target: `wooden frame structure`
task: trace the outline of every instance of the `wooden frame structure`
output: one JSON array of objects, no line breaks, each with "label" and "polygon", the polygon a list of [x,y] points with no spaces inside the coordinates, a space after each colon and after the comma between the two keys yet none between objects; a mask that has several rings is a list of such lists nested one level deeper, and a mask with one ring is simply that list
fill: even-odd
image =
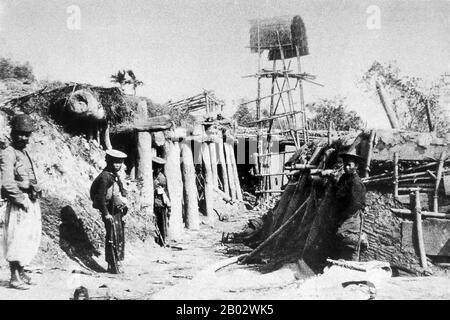
[{"label": "wooden frame structure", "polygon": [[178,110],[188,111],[190,113],[196,113],[200,112],[204,110],[208,118],[212,116],[222,112],[225,104],[224,102],[216,97],[215,96],[213,91],[204,90],[203,92],[194,96],[187,98],[174,102],[170,102],[166,104],[166,107]]},{"label": "wooden frame structure", "polygon": [[[260,19],[255,21],[251,31],[251,50],[258,53],[258,70],[256,74],[248,75],[243,77],[255,77],[257,81],[257,96],[255,100],[249,101],[243,104],[256,103],[256,120],[252,123],[258,125],[256,163],[258,175],[261,179],[258,194],[280,193],[278,189],[273,191],[270,177],[278,174],[271,172],[270,158],[276,156],[282,156],[282,161],[285,161],[285,152],[272,152],[272,136],[281,135],[293,142],[297,150],[303,144],[309,142],[309,135],[304,98],[303,81],[319,85],[315,81],[315,76],[302,72],[301,61],[301,55],[308,55],[306,40],[304,44],[294,41],[292,34],[286,41],[286,30],[293,27],[295,18],[302,20],[297,15],[292,21],[292,25],[287,26],[279,23],[278,21],[271,25],[266,23],[264,27],[272,29],[263,33],[267,36],[269,31],[271,40],[261,41]],[[273,60],[272,69],[265,69],[261,67],[262,54],[264,50],[269,50],[269,60]],[[270,94],[262,95],[262,79],[271,79]],[[262,102],[268,102],[268,116],[262,117]],[[281,128],[281,132],[274,132],[273,127],[273,120],[277,120]],[[291,70],[291,58],[296,58],[297,64],[297,71]],[[294,102],[295,93],[299,98],[299,103]],[[285,173],[277,173],[282,177],[283,182]],[[256,47],[255,44],[255,22],[256,26]],[[267,129],[264,128],[264,123],[268,123]],[[286,120],[284,124],[280,119]],[[291,24],[290,19],[286,22]]]}]

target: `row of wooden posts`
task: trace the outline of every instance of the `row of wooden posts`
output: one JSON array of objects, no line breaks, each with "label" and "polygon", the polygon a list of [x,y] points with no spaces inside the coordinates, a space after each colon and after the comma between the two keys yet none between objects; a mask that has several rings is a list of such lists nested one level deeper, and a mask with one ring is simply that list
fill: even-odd
[{"label": "row of wooden posts", "polygon": [[[168,195],[171,202],[171,206],[168,221],[167,237],[175,241],[183,232],[184,226],[191,230],[198,230],[200,224],[199,203],[196,176],[195,164],[201,164],[204,181],[204,201],[205,205],[204,212],[208,223],[213,223],[216,216],[214,205],[214,200],[216,196],[228,201],[242,201],[242,195],[234,150],[234,139],[229,135],[225,135],[222,131],[216,132],[207,130],[206,134],[195,136],[181,135],[172,131],[167,133],[164,145],[165,161],[164,170],[167,182]],[[142,181],[141,192],[141,210],[145,210],[147,214],[153,214],[154,196],[152,158],[155,154],[152,150],[152,137],[150,132],[138,132],[136,177]]]}]

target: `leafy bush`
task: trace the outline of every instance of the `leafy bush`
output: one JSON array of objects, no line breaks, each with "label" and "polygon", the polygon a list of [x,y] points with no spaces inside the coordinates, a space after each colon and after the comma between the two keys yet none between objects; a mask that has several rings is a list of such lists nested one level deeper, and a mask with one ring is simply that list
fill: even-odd
[{"label": "leafy bush", "polygon": [[347,107],[345,104],[345,99],[337,97],[333,99],[322,99],[307,106],[314,114],[313,118],[309,122],[311,128],[315,130],[324,130],[328,129],[329,123],[332,122],[334,129],[339,131],[358,130],[363,128],[363,122],[360,116],[354,111],[347,111]]},{"label": "leafy bush", "polygon": [[0,79],[9,79],[11,78],[21,80],[27,80],[34,81],[35,77],[33,73],[31,65],[27,62],[23,64],[18,63],[6,58],[0,58]]}]

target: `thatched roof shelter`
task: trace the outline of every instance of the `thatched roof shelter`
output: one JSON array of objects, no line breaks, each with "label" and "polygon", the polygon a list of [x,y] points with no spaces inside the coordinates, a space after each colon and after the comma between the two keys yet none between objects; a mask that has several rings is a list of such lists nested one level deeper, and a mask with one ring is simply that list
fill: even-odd
[{"label": "thatched roof shelter", "polygon": [[269,50],[269,60],[277,60],[282,58],[279,50],[279,46],[282,47],[285,58],[290,58],[298,56],[295,47],[298,46],[300,56],[309,55],[305,24],[299,15],[295,16],[286,16],[263,19],[255,19],[250,21],[250,50],[255,53],[259,50]]}]

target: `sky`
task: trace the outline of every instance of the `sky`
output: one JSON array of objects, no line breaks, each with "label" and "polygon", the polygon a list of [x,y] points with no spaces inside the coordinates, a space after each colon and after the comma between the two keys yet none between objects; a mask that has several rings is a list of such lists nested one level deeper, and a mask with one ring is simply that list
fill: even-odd
[{"label": "sky", "polygon": [[[121,69],[132,69],[144,85],[136,92],[159,103],[173,101],[197,94],[204,89],[214,90],[216,95],[227,103],[225,115],[232,114],[240,98],[255,99],[257,86],[255,78],[242,77],[257,72],[257,54],[251,53],[249,47],[249,20],[299,14],[306,25],[310,55],[302,57],[302,70],[316,76],[323,87],[310,84],[304,84],[305,102],[313,102],[320,98],[346,97],[350,108],[358,112],[370,127],[385,127],[389,125],[378,99],[365,93],[356,84],[375,59],[382,62],[395,60],[404,74],[420,77],[429,83],[450,70],[450,0],[221,0],[14,0],[0,0],[0,56],[23,62],[30,62],[38,79],[72,81],[111,86],[110,75]],[[264,57],[262,67],[271,68],[271,63]],[[268,87],[263,87],[263,94],[268,94]],[[79,16],[72,8],[79,8]]]}]

